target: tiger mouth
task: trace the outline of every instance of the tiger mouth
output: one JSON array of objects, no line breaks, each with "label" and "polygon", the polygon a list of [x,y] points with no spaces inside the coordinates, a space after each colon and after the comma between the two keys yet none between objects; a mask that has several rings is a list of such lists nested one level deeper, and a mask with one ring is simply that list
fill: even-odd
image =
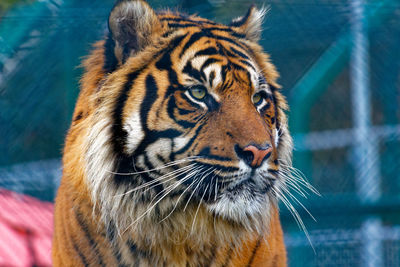
[{"label": "tiger mouth", "polygon": [[271,182],[266,183],[262,186],[257,185],[255,181],[250,177],[251,178],[247,178],[244,180],[229,186],[225,189],[223,193],[230,195],[235,196],[247,190],[250,190],[258,194],[264,194],[268,193],[271,189],[273,185],[273,180],[271,180]]},{"label": "tiger mouth", "polygon": [[245,176],[238,180],[230,183],[224,190],[230,193],[239,192],[244,190],[247,188],[253,188],[264,193],[267,193],[271,188],[273,186],[276,179],[274,176],[270,175],[265,176],[257,175],[252,172],[252,173],[246,176]]},{"label": "tiger mouth", "polygon": [[204,183],[199,186],[203,190],[198,190],[194,193],[197,200],[207,204],[212,204],[217,202],[223,197],[231,199],[233,203],[238,198],[244,196],[248,198],[254,198],[265,197],[273,188],[277,179],[276,175],[272,173],[260,174],[256,174],[253,172],[233,174],[227,177],[220,177],[221,180],[217,182],[217,189],[215,189],[215,180],[211,179],[210,178],[209,183]]}]

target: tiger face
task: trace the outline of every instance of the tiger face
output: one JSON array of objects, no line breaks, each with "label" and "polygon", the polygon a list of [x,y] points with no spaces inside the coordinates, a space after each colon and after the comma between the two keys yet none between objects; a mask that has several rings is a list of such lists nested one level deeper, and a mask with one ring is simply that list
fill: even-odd
[{"label": "tiger face", "polygon": [[114,220],[125,221],[127,225],[146,217],[159,221],[190,210],[204,209],[212,216],[240,224],[249,225],[268,216],[269,208],[276,200],[275,192],[282,183],[279,173],[281,165],[290,165],[291,143],[284,111],[287,105],[276,84],[277,72],[257,43],[264,11],[251,8],[245,16],[235,20],[229,25],[223,25],[195,16],[188,16],[167,12],[157,14],[143,1],[120,1],[111,13],[109,20],[110,33],[104,45],[104,70],[106,74],[100,83],[93,101],[95,110],[87,143],[86,161],[88,168],[88,184],[94,201],[99,202],[107,221]]}]

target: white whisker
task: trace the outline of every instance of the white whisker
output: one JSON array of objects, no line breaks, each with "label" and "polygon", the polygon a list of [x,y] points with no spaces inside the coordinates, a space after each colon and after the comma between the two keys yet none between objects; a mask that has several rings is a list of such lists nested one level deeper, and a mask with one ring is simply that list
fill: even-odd
[{"label": "white whisker", "polygon": [[163,169],[173,166],[181,164],[181,163],[193,161],[201,157],[197,156],[193,156],[187,158],[174,161],[168,163],[159,167],[148,170],[138,171],[139,172],[125,173],[121,173],[110,171],[106,171],[109,173],[116,175],[124,175],[128,176],[140,174],[147,173]]},{"label": "white whisker", "polygon": [[197,164],[192,164],[187,166],[186,166],[163,175],[158,178],[143,184],[132,189],[126,192],[121,194],[115,195],[115,197],[117,197],[132,193],[141,189],[146,188],[146,189],[143,193],[156,186],[160,183],[165,183],[169,181],[174,179],[177,174],[182,175],[180,174],[184,173],[189,170]]},{"label": "white whisker", "polygon": [[[170,213],[160,221],[158,222],[160,223],[167,219],[175,210],[177,206],[178,205],[181,198],[185,193],[186,191],[190,189],[195,182],[195,180],[193,180],[191,184],[183,191],[177,200],[174,206],[174,207]],[[186,175],[190,177],[189,178],[194,175],[197,175],[202,169],[203,168],[198,168],[198,169],[191,172],[192,173],[190,173]],[[185,175],[185,177],[184,180],[186,177]]]},{"label": "white whisker", "polygon": [[[152,211],[156,205],[160,202],[170,193],[185,181],[185,179],[181,180],[180,180],[173,184],[169,186],[165,189],[158,193],[154,198],[149,204],[150,205],[151,205],[146,211],[131,223],[127,226],[127,228],[122,232],[124,233],[131,227],[134,225],[141,219],[146,215]],[[153,204],[152,204],[154,199],[156,199],[158,195],[159,195],[163,192],[166,192]]]},{"label": "white whisker", "polygon": [[[204,196],[208,189],[209,185],[209,183],[206,188],[205,188],[202,196],[198,205],[193,221],[191,229],[191,233],[193,233],[194,227],[198,212],[202,203]],[[203,181],[201,180],[199,183],[200,183]],[[205,176],[206,177],[205,175],[203,178],[203,180]]]},{"label": "white whisker", "polygon": [[196,187],[193,191],[188,200],[183,210],[184,211],[185,211],[187,207],[190,202],[191,199],[198,188],[200,186],[201,182],[203,179],[205,177],[214,170],[210,170],[212,171],[205,173],[207,174],[202,174],[204,175],[200,176],[199,181]]},{"label": "white whisker", "polygon": [[307,229],[298,212],[282,192],[277,188],[273,189],[273,190],[280,200],[283,202],[295,219],[300,229],[301,228],[302,229],[306,236],[311,246],[315,253],[315,250],[312,243],[312,242]]}]

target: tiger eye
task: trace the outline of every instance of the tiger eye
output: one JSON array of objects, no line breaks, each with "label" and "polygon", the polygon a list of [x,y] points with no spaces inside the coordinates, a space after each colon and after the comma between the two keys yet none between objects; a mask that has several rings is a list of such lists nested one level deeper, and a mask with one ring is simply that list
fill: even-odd
[{"label": "tiger eye", "polygon": [[262,97],[260,93],[257,93],[253,95],[252,100],[255,105],[257,105],[261,104],[262,100]]},{"label": "tiger eye", "polygon": [[196,99],[200,100],[204,98],[205,97],[207,92],[205,88],[201,87],[192,87],[194,88],[190,88],[189,93],[190,91],[191,96],[195,98]]}]

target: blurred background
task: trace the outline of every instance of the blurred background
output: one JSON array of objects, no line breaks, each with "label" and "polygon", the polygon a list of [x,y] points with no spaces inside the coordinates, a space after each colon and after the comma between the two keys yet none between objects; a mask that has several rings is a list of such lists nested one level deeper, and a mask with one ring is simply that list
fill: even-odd
[{"label": "blurred background", "polygon": [[[156,8],[175,7],[188,13],[194,13],[226,24],[233,18],[243,15],[251,4],[268,6],[270,10],[265,21],[261,44],[269,54],[281,74],[280,83],[290,105],[290,127],[295,143],[294,166],[300,169],[322,196],[310,194],[307,199],[294,194],[315,217],[315,221],[308,215],[305,209],[292,200],[309,232],[311,244],[286,207],[282,205],[281,216],[289,258],[289,266],[400,266],[400,4],[399,0],[368,1],[364,0],[270,0],[266,1],[212,0],[149,0],[150,5]],[[79,90],[79,80],[83,70],[79,66],[83,57],[89,53],[92,43],[103,38],[107,28],[106,21],[114,0],[0,0],[0,187],[38,198],[42,201],[52,202],[61,176],[61,160],[63,144]],[[0,210],[11,200],[0,201]],[[33,255],[31,263],[17,266],[30,266],[38,256]],[[0,255],[0,266],[7,261]],[[21,195],[13,194],[14,198],[21,199]],[[0,212],[0,222],[5,215]]]}]

